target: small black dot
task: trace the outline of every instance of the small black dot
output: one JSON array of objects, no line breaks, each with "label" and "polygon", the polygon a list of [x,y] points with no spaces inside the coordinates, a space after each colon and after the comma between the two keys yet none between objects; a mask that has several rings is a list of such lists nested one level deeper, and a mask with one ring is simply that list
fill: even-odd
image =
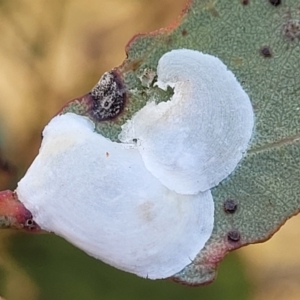
[{"label": "small black dot", "polygon": [[236,212],[237,208],[237,203],[232,199],[227,199],[224,203],[224,211],[227,213],[232,214]]},{"label": "small black dot", "polygon": [[188,34],[187,30],[183,29],[182,32],[182,36],[186,36]]},{"label": "small black dot", "polygon": [[231,231],[227,234],[227,236],[229,241],[234,242],[238,242],[240,240],[241,236],[239,232],[235,230]]},{"label": "small black dot", "polygon": [[281,0],[269,0],[269,3],[274,6],[277,6],[281,4]]},{"label": "small black dot", "polygon": [[261,55],[268,58],[272,57],[272,53],[270,47],[266,46],[263,46],[260,50]]},{"label": "small black dot", "polygon": [[242,4],[244,5],[248,5],[249,4],[249,0],[242,0]]}]

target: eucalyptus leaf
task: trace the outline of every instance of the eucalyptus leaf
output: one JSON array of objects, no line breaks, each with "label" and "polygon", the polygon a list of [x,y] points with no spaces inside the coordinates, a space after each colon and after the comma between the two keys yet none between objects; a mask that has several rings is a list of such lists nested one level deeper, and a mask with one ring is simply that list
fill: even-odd
[{"label": "eucalyptus leaf", "polygon": [[[173,277],[174,280],[193,285],[203,284],[214,280],[216,267],[227,252],[247,244],[261,242],[271,237],[287,219],[299,212],[299,200],[300,188],[298,183],[300,174],[299,142],[300,136],[300,70],[299,66],[300,48],[300,21],[299,0],[272,1],[264,0],[251,0],[245,1],[219,0],[213,1],[195,0],[190,2],[180,21],[171,28],[148,34],[135,36],[127,46],[127,58],[122,65],[114,70],[123,81],[128,98],[124,113],[113,121],[98,122],[97,131],[114,140],[118,140],[121,125],[152,98],[162,101],[168,100],[173,91],[163,92],[153,85],[147,75],[155,73],[159,58],[166,52],[173,49],[186,48],[196,50],[213,55],[221,59],[235,75],[250,97],[255,114],[255,128],[248,152],[236,170],[225,180],[212,190],[215,204],[215,221],[213,234],[205,247],[191,264]],[[87,109],[82,113],[83,101],[78,106],[79,101],[70,103],[64,110],[88,115]]]}]

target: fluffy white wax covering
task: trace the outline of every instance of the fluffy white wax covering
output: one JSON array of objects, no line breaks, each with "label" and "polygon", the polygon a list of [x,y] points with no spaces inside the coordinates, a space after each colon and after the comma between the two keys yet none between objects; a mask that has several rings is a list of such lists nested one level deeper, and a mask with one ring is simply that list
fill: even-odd
[{"label": "fluffy white wax covering", "polygon": [[137,139],[137,147],[148,170],[170,189],[182,194],[195,194],[201,191],[205,191],[215,186],[224,179],[234,170],[241,159],[249,143],[252,133],[254,121],[253,110],[249,98],[231,71],[216,57],[196,51],[184,49],[179,49],[164,54],[159,61],[157,71],[158,79],[157,83],[158,87],[165,89],[169,86],[174,88],[174,94],[169,101],[157,104],[153,102],[149,103],[139,111],[122,127],[122,131],[119,137],[124,143],[132,143]]},{"label": "fluffy white wax covering", "polygon": [[32,213],[35,220],[42,228],[60,235],[89,254],[118,268],[152,279],[168,277],[178,272],[191,262],[202,248],[212,233],[214,217],[214,205],[210,191],[196,195],[181,195],[169,190],[147,170],[137,149],[125,149],[123,144],[113,142],[94,132],[94,124],[84,117],[69,113],[56,117],[46,126],[40,152],[18,185],[17,192],[19,198]]}]

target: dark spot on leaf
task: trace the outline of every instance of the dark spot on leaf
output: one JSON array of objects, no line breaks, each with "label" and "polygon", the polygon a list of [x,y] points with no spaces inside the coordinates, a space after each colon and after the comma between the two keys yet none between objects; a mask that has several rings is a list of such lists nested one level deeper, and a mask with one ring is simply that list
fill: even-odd
[{"label": "dark spot on leaf", "polygon": [[288,40],[293,41],[296,39],[300,39],[300,20],[289,20],[283,25],[283,29],[282,30],[283,34]]},{"label": "dark spot on leaf", "polygon": [[169,45],[174,41],[172,39],[171,36],[167,36],[166,40],[166,44]]},{"label": "dark spot on leaf", "polygon": [[224,211],[227,213],[232,214],[236,212],[237,208],[237,203],[232,199],[227,199],[224,203]]},{"label": "dark spot on leaf", "polygon": [[130,71],[136,71],[141,65],[143,61],[143,58],[140,58],[132,61],[126,62],[124,65],[123,64],[121,69],[123,73]]},{"label": "dark spot on leaf", "polygon": [[187,30],[183,29],[181,33],[182,33],[182,36],[186,36],[188,34]]},{"label": "dark spot on leaf", "polygon": [[211,14],[215,17],[219,17],[219,14],[216,8],[215,9],[215,4],[212,3],[208,5],[208,8]]},{"label": "dark spot on leaf", "polygon": [[277,6],[281,4],[281,0],[269,0],[269,3],[274,6]]},{"label": "dark spot on leaf", "polygon": [[266,46],[263,46],[260,50],[260,54],[264,57],[268,58],[272,57],[272,53],[270,47]]},{"label": "dark spot on leaf", "polygon": [[230,231],[227,236],[229,241],[234,242],[238,242],[240,240],[241,236],[239,232],[235,230],[231,231]]},{"label": "dark spot on leaf", "polygon": [[126,94],[125,89],[121,80],[119,76],[116,72],[112,71],[110,72],[106,72],[101,78],[95,87],[91,90],[90,95],[92,99],[92,104],[90,112],[91,117],[97,121],[101,121],[110,120],[116,118],[123,110],[125,106],[126,98]]},{"label": "dark spot on leaf", "polygon": [[244,5],[248,5],[250,0],[242,0],[242,4]]}]

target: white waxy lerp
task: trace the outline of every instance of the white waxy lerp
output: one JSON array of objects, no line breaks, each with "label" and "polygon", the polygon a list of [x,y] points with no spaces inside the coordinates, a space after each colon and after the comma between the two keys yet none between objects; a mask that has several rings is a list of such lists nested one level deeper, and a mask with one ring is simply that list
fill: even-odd
[{"label": "white waxy lerp", "polygon": [[150,102],[134,115],[132,119],[123,125],[119,139],[126,144],[137,140],[137,148],[141,154],[147,169],[167,187],[171,190],[184,194],[196,194],[200,191],[205,191],[215,186],[228,176],[237,166],[248,146],[252,133],[254,121],[253,110],[249,98],[231,71],[217,57],[192,50],[181,49],[168,52],[161,57],[158,64],[157,73],[158,77],[157,86],[165,90],[169,86],[174,88],[174,94],[169,101],[158,103]]},{"label": "white waxy lerp", "polygon": [[193,260],[211,236],[214,222],[214,205],[210,189],[228,176],[236,167],[247,148],[253,129],[253,112],[250,100],[234,76],[218,58],[192,50],[182,49],[165,53],[158,62],[158,87],[165,89],[169,86],[174,88],[174,94],[169,101],[157,104],[153,102],[149,103],[139,111],[123,127],[119,139],[124,143],[115,143],[94,132],[95,125],[87,118],[70,113],[53,118],[43,132],[44,138],[38,155],[16,189],[18,197],[32,213],[35,221],[44,229],[58,234],[91,255],[123,270],[153,279],[169,277],[180,271]]},{"label": "white waxy lerp", "polygon": [[94,124],[84,117],[69,113],[52,119],[43,132],[44,138],[38,155],[19,184],[16,191],[19,198],[32,213],[35,221],[45,230],[53,232],[63,237],[89,254],[120,269],[153,279],[169,277],[178,272],[191,262],[202,248],[212,233],[214,218],[214,205],[210,191],[193,195],[177,194],[166,187],[147,170],[137,149],[126,149],[122,143],[115,143],[94,132]]}]

